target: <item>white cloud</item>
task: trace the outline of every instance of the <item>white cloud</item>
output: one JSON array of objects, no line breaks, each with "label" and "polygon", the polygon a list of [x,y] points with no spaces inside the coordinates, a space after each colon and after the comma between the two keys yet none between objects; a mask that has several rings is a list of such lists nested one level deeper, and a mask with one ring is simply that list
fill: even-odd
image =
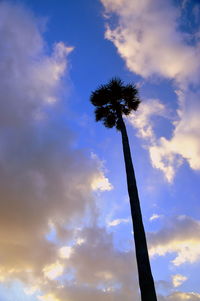
[{"label": "white cloud", "polygon": [[99,173],[95,176],[97,177],[94,177],[92,182],[91,185],[92,189],[94,190],[105,191],[109,191],[113,189],[113,187],[111,183],[110,183],[108,178],[102,173],[104,172],[99,171]]},{"label": "white cloud", "polygon": [[138,136],[144,139],[147,139],[151,141],[151,143],[154,143],[156,139],[154,132],[152,118],[154,116],[161,116],[166,118],[167,112],[165,106],[159,100],[155,99],[148,99],[147,101],[142,104],[136,112],[132,114],[128,117],[128,121],[136,128],[138,129]]},{"label": "white cloud", "polygon": [[59,251],[59,256],[62,258],[69,259],[73,252],[73,247],[68,246],[64,246],[60,248]]},{"label": "white cloud", "polygon": [[153,117],[157,116],[170,119],[169,113],[164,105],[159,100],[155,99],[149,99],[143,103],[138,110],[138,111],[133,113],[127,118],[130,124],[134,126],[138,130],[137,135],[142,138],[146,141],[149,149],[150,157],[153,167],[154,167],[163,171],[167,180],[170,182],[173,180],[175,173],[175,168],[182,164],[181,157],[177,158],[178,149],[178,148],[184,152],[181,147],[181,144],[177,143],[177,150],[173,149],[172,143],[163,137],[157,139],[155,132],[155,126],[153,122]]},{"label": "white cloud", "polygon": [[[177,29],[177,20],[179,16],[179,11],[168,1],[161,6],[158,0],[131,1],[131,0],[116,1],[114,0],[101,0],[108,12],[116,14],[119,18],[118,25],[113,29],[108,25],[105,36],[115,44],[119,53],[124,59],[129,69],[134,72],[144,77],[148,77],[152,75],[157,74],[164,77],[171,78],[181,81],[192,76],[198,72],[198,52],[198,48],[186,44],[183,37],[179,33]],[[189,65],[184,63],[190,61]]]},{"label": "white cloud", "polygon": [[160,137],[160,145],[154,145],[149,147],[149,152],[153,167],[154,167],[163,171],[166,178],[168,182],[172,182],[174,178],[175,174],[175,168],[179,167],[182,163],[183,161],[180,156],[179,158],[176,153],[171,150],[171,146],[166,139],[162,137],[161,139]]},{"label": "white cloud", "polygon": [[[122,0],[118,1],[110,0],[101,0],[107,13],[114,14],[118,16],[118,23],[113,28],[112,24],[107,26],[105,37],[114,43],[118,52],[124,60],[129,70],[147,79],[155,76],[173,80],[176,90],[179,107],[177,111],[177,117],[176,124],[173,119],[174,130],[170,139],[163,137],[156,139],[151,122],[148,122],[152,114],[167,116],[163,107],[159,112],[159,102],[154,103],[154,109],[143,103],[144,109],[141,109],[141,118],[135,113],[136,121],[131,117],[131,122],[138,130],[139,136],[146,139],[149,147],[150,155],[153,166],[163,171],[168,181],[172,181],[174,177],[176,170],[183,161],[183,157],[187,161],[191,168],[196,170],[200,170],[200,154],[199,117],[200,111],[199,102],[200,92],[198,88],[200,75],[200,64],[199,55],[200,45],[198,39],[188,33],[180,32],[179,27],[181,8],[175,7],[171,1],[165,1],[161,6],[159,0],[148,0],[140,1]],[[192,7],[195,12],[200,8]],[[182,6],[186,10],[186,1]],[[146,108],[148,108],[148,113],[145,115]],[[193,44],[190,42],[193,38]]]},{"label": "white cloud", "polygon": [[158,214],[153,214],[149,219],[149,221],[153,221],[161,218],[163,216]]},{"label": "white cloud", "polygon": [[176,169],[183,163],[183,158],[187,161],[191,168],[195,170],[200,170],[200,133],[199,135],[200,121],[199,117],[200,109],[198,101],[200,96],[200,92],[193,93],[188,91],[184,93],[180,91],[176,91],[180,104],[177,121],[173,121],[175,128],[171,139],[167,139],[163,137],[157,139],[155,132],[155,127],[151,117],[160,116],[169,120],[170,116],[164,105],[158,100],[148,100],[142,104],[138,111],[130,116],[128,120],[138,131],[138,136],[146,140],[147,144],[148,144],[150,156],[153,166],[163,171],[167,180],[171,182],[174,177]]},{"label": "white cloud", "polygon": [[130,219],[128,218],[124,219],[126,218],[118,218],[120,219],[115,219],[111,221],[110,221],[106,224],[110,227],[114,227],[119,225],[123,223],[129,223],[130,221]]},{"label": "white cloud", "polygon": [[95,160],[98,165],[99,172],[95,175],[97,176],[93,178],[93,180],[91,184],[92,190],[103,191],[109,191],[113,189],[113,187],[109,180],[105,175],[106,171],[104,165],[104,161],[101,161],[96,154],[92,153],[91,152],[91,157],[94,161]]},{"label": "white cloud", "polygon": [[173,275],[172,278],[172,282],[174,287],[178,287],[179,286],[188,279],[187,277],[180,274],[175,274],[177,275]]},{"label": "white cloud", "polygon": [[181,158],[186,159],[190,167],[195,170],[200,170],[200,132],[199,134],[200,122],[199,115],[200,111],[199,100],[200,94],[200,90],[195,93],[188,91],[184,93],[180,91],[178,93],[180,103],[180,107],[178,112],[179,118],[175,124],[175,129],[172,137],[169,141],[166,138],[162,137],[158,143],[150,147],[150,154],[153,164],[165,172],[165,170],[171,170],[171,177],[170,172],[166,174],[170,180],[174,175],[174,167],[178,166],[182,162]]},{"label": "white cloud", "polygon": [[55,279],[61,275],[63,274],[64,268],[59,262],[55,262],[55,263],[45,266],[43,269],[44,276],[50,279],[51,280]]}]

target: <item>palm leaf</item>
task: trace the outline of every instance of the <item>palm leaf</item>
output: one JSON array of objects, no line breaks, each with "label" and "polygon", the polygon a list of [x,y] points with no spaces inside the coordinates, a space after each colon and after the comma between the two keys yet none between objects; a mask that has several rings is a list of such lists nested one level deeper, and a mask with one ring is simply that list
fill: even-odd
[{"label": "palm leaf", "polygon": [[107,117],[105,117],[103,122],[104,124],[107,128],[111,128],[115,126],[116,126],[116,118],[115,114],[114,114],[110,112]]},{"label": "palm leaf", "polygon": [[105,107],[98,107],[97,109],[96,107],[95,113],[95,117],[96,121],[99,121],[104,119],[105,117],[106,119],[109,114],[109,108]]},{"label": "palm leaf", "polygon": [[91,95],[90,100],[93,105],[98,107],[99,106],[105,105],[105,104],[109,103],[110,99],[109,91],[108,90],[106,86],[105,85],[101,85],[97,90],[93,91]]}]

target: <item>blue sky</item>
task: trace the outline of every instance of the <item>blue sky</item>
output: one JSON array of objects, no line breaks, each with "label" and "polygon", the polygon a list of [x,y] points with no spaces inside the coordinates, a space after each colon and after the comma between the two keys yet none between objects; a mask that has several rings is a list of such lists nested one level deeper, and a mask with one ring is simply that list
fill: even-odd
[{"label": "blue sky", "polygon": [[200,260],[200,213],[199,209],[200,129],[199,113],[200,79],[200,6],[199,1],[185,0],[168,1],[152,0],[97,0],[59,1],[20,0],[20,1],[0,1],[0,33],[1,37],[0,54],[0,93],[1,97],[0,126],[0,217],[1,221],[0,238],[0,300],[48,301],[111,300],[139,300],[137,275],[128,198],[127,193],[120,135],[115,129],[106,129],[101,123],[95,123],[93,108],[89,101],[90,92],[116,75],[126,83],[136,83],[142,102],[137,112],[129,116],[126,120],[140,197],[152,268],[159,301],[200,300],[199,278]]}]

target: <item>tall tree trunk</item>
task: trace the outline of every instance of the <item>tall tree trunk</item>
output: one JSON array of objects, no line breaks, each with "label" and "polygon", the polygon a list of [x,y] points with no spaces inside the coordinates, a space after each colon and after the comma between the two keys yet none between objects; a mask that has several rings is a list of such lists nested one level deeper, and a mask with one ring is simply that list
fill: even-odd
[{"label": "tall tree trunk", "polygon": [[125,124],[122,117],[121,113],[118,113],[118,119],[120,127],[122,138],[123,150],[125,162],[127,181],[128,190],[130,201],[131,212],[133,224],[133,228],[135,244],[136,257],[138,270],[140,291],[141,291],[141,301],[155,301],[157,300],[150,264],[145,233],[143,224],[141,211],[136,181],[130,150],[128,137]]}]

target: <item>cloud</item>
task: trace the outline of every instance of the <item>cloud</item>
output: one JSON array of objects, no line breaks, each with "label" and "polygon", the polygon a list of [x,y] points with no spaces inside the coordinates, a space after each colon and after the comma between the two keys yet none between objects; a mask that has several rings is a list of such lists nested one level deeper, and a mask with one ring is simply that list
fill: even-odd
[{"label": "cloud", "polygon": [[97,175],[93,179],[92,183],[91,184],[92,190],[103,191],[109,191],[113,189],[113,185],[110,183],[109,179],[105,176],[106,170],[104,166],[104,161],[101,161],[96,154],[92,153],[91,156],[91,158],[95,160],[97,162],[99,171]]},{"label": "cloud", "polygon": [[154,214],[149,218],[149,220],[150,222],[155,220],[158,219],[162,218],[163,216],[162,215]]},{"label": "cloud", "polygon": [[[70,88],[70,81],[68,75],[68,56],[73,47],[66,46],[63,42],[56,43],[53,47],[52,54],[47,54],[47,46],[43,37],[43,22],[34,17],[31,12],[21,6],[5,2],[0,2],[0,34],[1,38],[0,53],[0,73],[1,77],[0,88],[1,97],[0,124],[0,217],[1,221],[0,236],[1,278],[4,282],[15,279],[21,280],[27,287],[43,289],[50,286],[55,287],[54,280],[61,276],[65,270],[65,266],[59,252],[59,243],[73,239],[76,233],[76,228],[83,225],[84,220],[89,208],[95,213],[94,197],[92,188],[92,184],[99,179],[110,188],[109,181],[104,179],[103,171],[99,169],[99,162],[84,151],[74,147],[74,134],[67,128],[67,103],[62,99],[67,93]],[[67,259],[65,248],[65,261]]]},{"label": "cloud", "polygon": [[72,254],[73,250],[74,249],[70,246],[64,246],[60,248],[59,251],[59,256],[62,258],[67,258],[69,259]]},{"label": "cloud", "polygon": [[151,143],[154,143],[156,139],[153,127],[153,124],[152,117],[156,115],[157,116],[165,117],[166,118],[167,111],[164,105],[157,99],[148,99],[147,101],[143,103],[135,113],[130,115],[128,118],[129,123],[133,125],[134,127],[138,129],[138,136],[144,139],[147,139],[151,141]]},{"label": "cloud", "polygon": [[174,286],[174,287],[178,287],[179,286],[188,279],[187,278],[187,277],[180,274],[175,274],[177,275],[173,275],[172,278],[172,282]]},{"label": "cloud", "polygon": [[172,121],[175,127],[171,139],[167,139],[164,137],[156,138],[155,129],[156,125],[155,116],[158,116],[167,119],[168,121],[173,120],[165,106],[159,100],[153,99],[147,100],[144,102],[136,113],[130,115],[126,120],[137,129],[137,135],[145,140],[148,146],[151,161],[153,166],[163,171],[167,180],[171,182],[174,177],[176,169],[183,163],[183,158],[187,161],[190,167],[194,170],[200,170],[200,138],[199,131],[200,125],[199,116],[200,108],[199,103],[200,91],[198,90],[195,92],[188,91],[184,93],[179,90],[176,93],[179,99],[180,105],[177,114],[177,120]]},{"label": "cloud", "polygon": [[[113,30],[108,24],[105,36],[114,43],[119,53],[124,59],[127,65],[128,69],[146,78],[155,74],[168,78],[172,78],[181,81],[191,77],[198,72],[198,49],[186,43],[183,36],[179,34],[177,27],[177,20],[180,14],[178,9],[173,6],[170,1],[161,6],[159,1],[155,0],[136,1],[124,0],[120,1],[108,0],[102,0],[103,5],[108,13],[114,13],[119,17],[118,25]],[[190,61],[190,64],[185,64],[186,61]]]},{"label": "cloud", "polygon": [[63,266],[58,262],[55,262],[55,263],[45,266],[43,269],[44,276],[52,280],[57,278],[58,277],[63,274],[64,270]]},{"label": "cloud", "polygon": [[46,294],[48,295],[40,296],[38,298],[39,300],[44,301],[59,301],[61,300],[57,298],[52,294]]},{"label": "cloud", "polygon": [[94,189],[105,190],[111,190],[111,185],[104,175],[105,170],[100,160],[96,156],[92,157],[84,151],[74,147],[74,136],[67,126],[67,102],[62,100],[64,83],[67,90],[70,81],[68,77],[68,55],[72,49],[61,42],[54,45],[52,55],[45,52],[46,47],[39,21],[26,9],[17,5],[0,2],[0,33],[1,37],[0,54],[1,61],[0,68],[1,81],[0,86],[1,97],[0,128],[0,215],[1,222],[0,235],[0,256],[2,260],[0,268],[0,278],[5,285],[17,279],[23,284],[25,294],[32,295],[40,300],[56,301],[73,300],[114,300],[139,300],[136,266],[132,252],[122,253],[114,247],[112,235],[96,225],[96,211],[94,197]]},{"label": "cloud", "polygon": [[49,294],[62,301],[67,299],[74,300],[93,300],[95,296],[99,301],[108,300],[113,300],[114,297],[117,300],[125,299],[129,301],[133,299],[139,301],[138,287],[136,267],[135,259],[132,251],[126,252],[121,252],[114,247],[112,234],[108,234],[105,228],[100,228],[94,224],[92,227],[85,227],[77,232],[78,237],[82,239],[82,243],[74,243],[71,247],[70,256],[62,257],[62,263],[65,267],[65,275],[67,275],[67,271],[73,271],[68,273],[69,277],[71,273],[71,280],[64,282],[64,287],[53,287],[49,286],[46,295],[44,289],[44,299],[48,297]]},{"label": "cloud", "polygon": [[195,93],[190,91],[184,93],[180,91],[176,93],[178,93],[180,103],[180,107],[178,113],[178,118],[179,118],[175,124],[175,128],[171,139],[169,140],[163,137],[158,141],[158,143],[150,147],[150,154],[153,164],[158,168],[164,171],[169,169],[172,170],[172,176],[168,173],[166,173],[170,181],[173,177],[175,165],[179,166],[182,161],[181,158],[186,159],[190,167],[194,170],[200,170],[200,136],[199,132],[200,124],[199,117],[200,109],[199,100],[200,94],[200,90],[197,90]]},{"label": "cloud", "polygon": [[162,229],[157,232],[149,234],[149,252],[151,256],[157,256],[155,255],[163,256],[169,253],[175,254],[175,258],[172,261],[173,265],[179,266],[185,263],[194,263],[200,261],[200,222],[189,217],[185,216],[179,216],[168,220],[166,220],[166,225]]},{"label": "cloud", "polygon": [[163,299],[163,300],[170,301],[180,301],[184,300],[193,301],[199,301],[200,299],[200,294],[192,292],[190,293],[180,292],[176,292],[172,294]]},{"label": "cloud", "polygon": [[[111,285],[113,281],[123,283],[125,278],[124,277],[127,273],[134,278],[134,269],[135,269],[133,257],[132,253],[124,253],[114,249],[112,238],[112,234],[108,234],[105,229],[96,227],[93,228],[86,228],[82,230],[81,236],[85,242],[80,245],[75,245],[74,250],[71,257],[72,266],[77,270],[76,275],[76,279],[82,282],[86,282],[92,284],[99,284],[103,281],[105,285],[109,285],[109,279]],[[130,264],[131,268],[127,268]]]},{"label": "cloud", "polygon": [[[145,139],[149,148],[150,155],[153,166],[163,171],[168,181],[172,181],[178,167],[186,160],[191,168],[195,170],[200,170],[199,160],[200,156],[199,116],[200,112],[199,102],[200,92],[199,88],[200,68],[199,52],[200,46],[197,32],[192,35],[187,32],[180,31],[181,20],[180,16],[187,7],[186,1],[182,8],[177,6],[175,7],[171,1],[167,1],[161,6],[159,0],[147,0],[141,1],[121,0],[117,1],[111,0],[101,0],[106,12],[110,17],[113,14],[117,16],[117,21],[112,26],[112,19],[109,20],[111,25],[107,25],[105,36],[108,40],[112,41],[121,57],[125,60],[126,65],[129,70],[139,75],[148,80],[155,76],[166,79],[172,80],[176,91],[178,102],[177,118],[176,121],[172,120],[174,130],[170,139],[163,137],[155,139],[154,131],[152,127],[152,123],[148,123],[149,119],[153,114],[165,116],[166,113],[163,107],[159,109],[160,101],[153,102],[154,110],[143,102],[144,109],[141,110],[141,119],[136,115],[136,122],[131,116],[130,121],[138,130],[139,136]],[[192,17],[195,18],[195,12],[200,9],[198,5],[191,4],[193,8],[191,11]],[[147,108],[148,112],[144,115]]]},{"label": "cloud", "polygon": [[130,219],[128,218],[118,218],[120,219],[115,219],[111,221],[110,221],[106,224],[110,227],[114,227],[119,225],[123,223],[129,223],[130,221]]},{"label": "cloud", "polygon": [[91,184],[93,190],[108,191],[112,190],[113,188],[112,184],[110,183],[108,178],[106,177],[105,176],[103,172],[99,171],[99,174],[97,174],[96,178],[94,178]]}]

